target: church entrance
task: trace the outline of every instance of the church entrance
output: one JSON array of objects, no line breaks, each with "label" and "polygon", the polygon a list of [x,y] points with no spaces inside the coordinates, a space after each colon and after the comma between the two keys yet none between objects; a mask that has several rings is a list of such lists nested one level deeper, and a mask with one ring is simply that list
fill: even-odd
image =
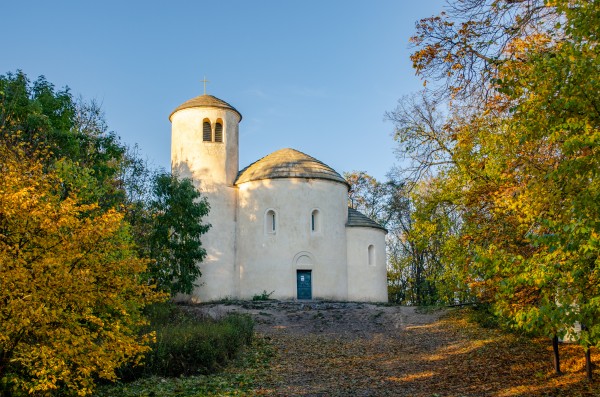
[{"label": "church entrance", "polygon": [[312,291],[311,270],[297,270],[297,299],[302,300],[308,300],[312,299]]}]

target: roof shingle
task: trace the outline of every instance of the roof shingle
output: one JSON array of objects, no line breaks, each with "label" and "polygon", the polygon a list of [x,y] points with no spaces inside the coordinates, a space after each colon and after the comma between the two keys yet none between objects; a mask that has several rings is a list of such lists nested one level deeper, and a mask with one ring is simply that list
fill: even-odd
[{"label": "roof shingle", "polygon": [[204,94],[200,96],[193,98],[185,102],[179,106],[170,114],[169,119],[171,119],[172,115],[177,111],[189,108],[202,107],[213,107],[227,109],[232,110],[240,116],[241,121],[242,117],[241,113],[231,105],[224,101],[211,95]]},{"label": "roof shingle", "polygon": [[348,220],[346,226],[349,227],[368,227],[375,228],[383,230],[387,233],[387,229],[386,229],[378,223],[373,220],[360,212],[348,206]]},{"label": "roof shingle", "polygon": [[287,178],[323,179],[341,183],[348,185],[347,181],[333,169],[322,162],[312,157],[294,149],[286,148],[274,152],[249,165],[238,173],[236,184],[239,184],[251,181],[268,179]]}]

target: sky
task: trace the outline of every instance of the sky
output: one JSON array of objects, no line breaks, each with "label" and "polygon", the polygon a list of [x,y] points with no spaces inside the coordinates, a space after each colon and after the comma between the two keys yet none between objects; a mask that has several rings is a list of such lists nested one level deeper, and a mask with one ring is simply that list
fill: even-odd
[{"label": "sky", "polygon": [[444,0],[294,0],[132,1],[53,1],[7,0],[2,5],[2,22],[0,26],[0,74],[22,70],[32,81],[42,74],[59,89],[68,86],[73,95],[101,102],[109,128],[128,145],[138,144],[143,156],[156,166],[170,169],[170,113],[180,104],[203,93],[203,78],[208,79],[207,92],[231,104],[244,116],[240,126],[240,169],[280,148],[292,147],[318,159],[340,172],[364,171],[381,180],[398,163],[393,136],[394,124],[385,120],[385,112],[394,110],[399,99],[421,89],[422,82],[411,67],[409,38],[414,34],[416,21],[442,12]]}]

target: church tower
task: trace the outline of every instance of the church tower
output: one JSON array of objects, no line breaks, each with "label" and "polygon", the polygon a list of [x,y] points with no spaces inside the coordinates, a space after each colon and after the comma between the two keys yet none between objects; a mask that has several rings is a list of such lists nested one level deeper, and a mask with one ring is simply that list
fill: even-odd
[{"label": "church tower", "polygon": [[199,280],[200,287],[194,291],[192,299],[204,301],[237,296],[236,285],[237,274],[235,264],[237,193],[235,183],[239,167],[239,131],[238,126],[242,116],[233,106],[211,95],[204,94],[187,101],[175,109],[169,117],[172,124],[171,157],[171,171],[179,176],[192,179],[195,185],[208,200],[210,207],[209,215],[204,221],[212,225],[210,229],[202,238],[202,245],[207,251],[207,256],[200,266],[202,274]]}]

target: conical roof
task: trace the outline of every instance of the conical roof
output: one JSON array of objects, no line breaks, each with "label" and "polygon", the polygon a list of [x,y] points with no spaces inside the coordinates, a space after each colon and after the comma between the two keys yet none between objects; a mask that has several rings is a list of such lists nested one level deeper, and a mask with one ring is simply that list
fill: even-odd
[{"label": "conical roof", "polygon": [[169,119],[171,119],[172,115],[176,112],[180,110],[188,108],[207,107],[211,107],[222,108],[232,110],[240,116],[240,120],[242,119],[242,115],[233,106],[222,100],[211,95],[206,94],[193,98],[185,102],[179,106],[170,114]]},{"label": "conical roof", "polygon": [[349,227],[366,227],[377,228],[383,230],[387,232],[387,229],[386,229],[378,223],[373,220],[360,212],[348,206],[348,220],[346,226]]},{"label": "conical roof", "polygon": [[348,185],[347,181],[343,177],[330,167],[318,160],[297,150],[286,148],[274,152],[253,163],[239,172],[237,177],[236,184],[257,180],[284,178],[293,178],[324,179],[342,183]]}]

